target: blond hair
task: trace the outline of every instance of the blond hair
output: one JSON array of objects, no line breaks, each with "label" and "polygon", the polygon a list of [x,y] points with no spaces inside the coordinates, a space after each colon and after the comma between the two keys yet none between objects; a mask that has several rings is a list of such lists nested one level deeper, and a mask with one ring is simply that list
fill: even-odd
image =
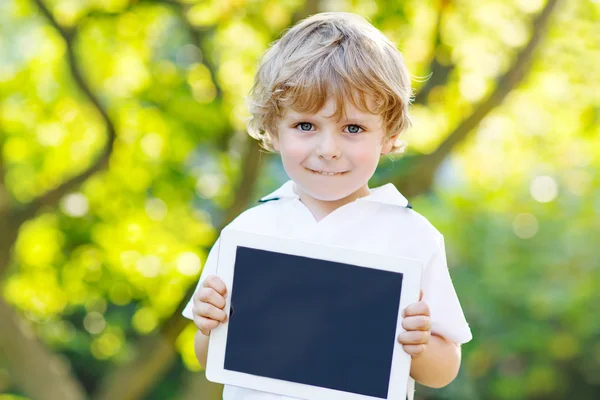
[{"label": "blond hair", "polygon": [[[277,134],[276,127],[277,119],[283,115],[284,107],[291,107],[299,112],[315,113],[321,109],[330,95],[336,100],[336,116],[339,120],[345,111],[344,102],[349,100],[359,110],[382,116],[386,140],[399,134],[411,125],[408,110],[412,96],[410,77],[401,54],[393,43],[362,17],[349,13],[331,12],[317,14],[302,20],[290,29],[265,52],[259,65],[250,94],[248,105],[251,117],[248,123],[248,131],[267,151],[274,151],[271,138]],[[394,144],[392,152],[401,152],[405,146],[405,142],[397,140]]]}]

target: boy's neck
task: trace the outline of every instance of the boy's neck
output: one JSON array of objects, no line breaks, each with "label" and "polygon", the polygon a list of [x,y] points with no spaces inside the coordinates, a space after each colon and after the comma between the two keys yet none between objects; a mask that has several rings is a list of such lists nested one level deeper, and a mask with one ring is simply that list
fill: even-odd
[{"label": "boy's neck", "polygon": [[337,209],[358,199],[369,195],[370,191],[366,185],[355,192],[348,196],[337,200],[329,201],[316,199],[304,192],[296,186],[296,190],[301,202],[306,206],[313,215],[317,222],[318,222]]}]

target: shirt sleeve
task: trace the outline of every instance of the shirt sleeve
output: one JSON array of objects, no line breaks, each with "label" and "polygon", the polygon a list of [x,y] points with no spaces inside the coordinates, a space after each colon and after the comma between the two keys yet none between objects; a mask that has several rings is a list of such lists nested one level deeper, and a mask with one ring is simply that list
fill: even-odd
[{"label": "shirt sleeve", "polygon": [[[195,294],[199,289],[201,284],[207,276],[211,275],[215,275],[217,273],[218,249],[219,251],[220,238],[218,238],[209,252],[208,256],[199,279],[194,292]],[[193,303],[193,296],[189,300],[186,306],[182,312],[182,315],[187,318],[193,320],[193,315],[192,311]]]},{"label": "shirt sleeve", "polygon": [[466,320],[448,270],[445,249],[444,239],[441,234],[438,240],[438,248],[432,256],[424,269],[422,279],[423,299],[428,305],[430,309],[432,326],[432,332],[458,344],[466,343],[472,339],[472,335],[468,324]]}]

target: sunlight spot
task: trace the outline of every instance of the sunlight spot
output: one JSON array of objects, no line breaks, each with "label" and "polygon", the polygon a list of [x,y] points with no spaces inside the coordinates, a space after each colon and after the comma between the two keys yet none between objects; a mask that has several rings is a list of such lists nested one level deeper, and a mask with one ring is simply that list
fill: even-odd
[{"label": "sunlight spot", "polygon": [[39,125],[36,131],[37,141],[44,146],[50,147],[54,147],[60,144],[65,136],[65,132],[61,125],[54,123],[47,124],[43,124]]},{"label": "sunlight spot", "polygon": [[195,253],[191,252],[185,252],[180,254],[177,258],[176,262],[178,270],[183,274],[189,276],[193,276],[197,274],[200,270],[201,265],[199,257]]},{"label": "sunlight spot", "polygon": [[157,133],[148,133],[142,138],[140,143],[142,149],[147,156],[153,159],[159,159],[161,155],[163,148],[163,138]]},{"label": "sunlight spot", "polygon": [[198,179],[196,183],[196,191],[199,196],[205,198],[212,198],[217,195],[223,183],[222,179],[219,175],[215,174],[205,174]]},{"label": "sunlight spot", "polygon": [[518,47],[522,46],[527,42],[529,34],[525,25],[522,21],[516,19],[512,19],[504,22],[503,27],[499,33],[501,41],[509,46],[514,47]]},{"label": "sunlight spot", "polygon": [[486,82],[484,77],[480,75],[471,73],[470,75],[468,73],[461,77],[459,87],[460,92],[462,96],[469,101],[474,102],[480,100],[484,95],[486,91]]},{"label": "sunlight spot", "polygon": [[15,49],[18,49],[19,54],[23,59],[28,61],[36,57],[40,49],[40,42],[44,41],[45,37],[41,31],[37,29],[29,29],[22,32],[13,39],[16,42]]},{"label": "sunlight spot", "polygon": [[149,278],[153,278],[159,275],[161,267],[161,260],[156,256],[152,255],[148,255],[140,258],[136,263],[136,269],[145,277]]},{"label": "sunlight spot", "polygon": [[146,213],[150,219],[157,221],[163,220],[167,213],[168,208],[166,204],[163,200],[156,198],[151,198],[146,201],[145,209]]},{"label": "sunlight spot", "polygon": [[537,201],[541,203],[545,203],[553,201],[558,195],[558,185],[554,179],[548,176],[537,176],[532,182],[530,188],[530,192],[532,197]]},{"label": "sunlight spot", "polygon": [[101,359],[106,359],[116,354],[120,350],[122,346],[122,341],[120,337],[111,332],[109,332],[104,334],[95,340],[92,344],[91,349],[92,353],[96,358]]},{"label": "sunlight spot", "polygon": [[130,243],[134,243],[142,239],[143,235],[143,231],[142,227],[138,224],[134,223],[130,223],[126,226],[126,231],[125,233],[126,237],[126,241]]},{"label": "sunlight spot", "polygon": [[81,217],[87,214],[89,209],[89,205],[86,196],[81,193],[74,193],[66,196],[62,198],[60,205],[63,212],[68,215],[74,217]]},{"label": "sunlight spot", "polygon": [[150,75],[142,55],[132,50],[126,50],[115,53],[115,62],[113,75],[104,81],[104,85],[106,89],[111,91],[121,97],[129,96],[145,89],[150,84]]},{"label": "sunlight spot", "polygon": [[527,213],[524,213],[517,215],[513,221],[513,230],[517,236],[523,239],[527,239],[533,237],[537,233],[538,229],[538,223],[537,219],[534,215]]},{"label": "sunlight spot", "polygon": [[158,324],[158,319],[155,312],[149,308],[145,307],[136,311],[132,319],[132,324],[135,329],[139,332],[145,334],[150,333]]},{"label": "sunlight spot", "polygon": [[485,51],[481,51],[477,56],[477,63],[479,64],[481,71],[479,71],[487,77],[495,77],[499,75],[501,71],[502,64],[500,55]]},{"label": "sunlight spot", "polygon": [[553,99],[554,102],[568,101],[570,94],[572,93],[571,84],[569,80],[569,76],[565,73],[561,72],[545,72],[539,78],[539,83],[543,92],[549,99]]},{"label": "sunlight spot", "polygon": [[85,316],[83,323],[85,328],[89,333],[94,334],[98,334],[102,332],[106,326],[106,322],[102,314],[95,312],[90,312]]}]

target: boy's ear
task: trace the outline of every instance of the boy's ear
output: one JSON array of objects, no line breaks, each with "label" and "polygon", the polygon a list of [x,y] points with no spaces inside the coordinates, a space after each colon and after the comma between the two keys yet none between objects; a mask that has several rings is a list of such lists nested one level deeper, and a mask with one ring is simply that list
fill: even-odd
[{"label": "boy's ear", "polygon": [[385,139],[384,143],[382,147],[381,154],[383,155],[387,154],[391,152],[393,148],[395,143],[399,136],[399,134],[397,134]]}]

